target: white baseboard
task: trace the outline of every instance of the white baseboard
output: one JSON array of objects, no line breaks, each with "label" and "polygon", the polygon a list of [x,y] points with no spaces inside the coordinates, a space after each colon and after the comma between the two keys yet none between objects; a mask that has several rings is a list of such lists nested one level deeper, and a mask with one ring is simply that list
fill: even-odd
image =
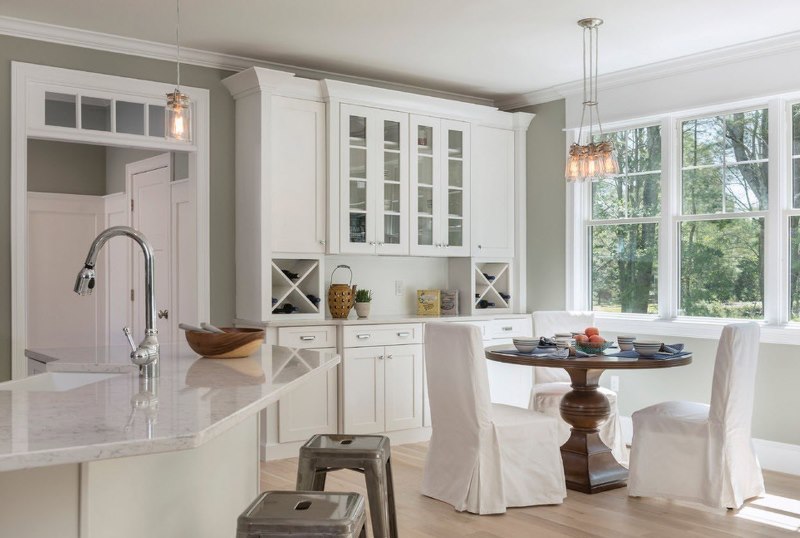
[{"label": "white baseboard", "polygon": [[[800,476],[800,445],[791,444],[761,439],[753,439],[754,447],[762,469],[772,471]],[[631,417],[625,416],[619,416],[624,442],[630,446],[632,438],[632,421]]]},{"label": "white baseboard", "polygon": [[800,445],[796,445],[761,439],[753,439],[754,446],[762,468],[767,470],[800,476]]},{"label": "white baseboard", "polygon": [[[260,449],[262,461],[269,461],[297,457],[299,452],[299,449],[305,441],[294,442],[275,444],[261,444]],[[394,446],[412,443],[424,442],[429,440],[432,432],[430,427],[420,428],[384,433],[390,440],[390,444]]]}]

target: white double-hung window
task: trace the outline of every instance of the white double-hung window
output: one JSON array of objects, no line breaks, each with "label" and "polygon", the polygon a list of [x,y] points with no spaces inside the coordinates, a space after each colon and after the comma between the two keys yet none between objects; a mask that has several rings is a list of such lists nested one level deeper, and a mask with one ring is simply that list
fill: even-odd
[{"label": "white double-hung window", "polygon": [[679,260],[678,288],[679,292],[678,315],[723,318],[764,319],[764,267],[765,221],[769,207],[769,163],[768,108],[760,108],[731,114],[710,116],[681,121],[680,215],[678,224]]},{"label": "white double-hung window", "polygon": [[589,248],[589,296],[591,309],[604,312],[654,314],[658,308],[658,240],[661,209],[661,138],[660,125],[616,131],[608,135],[614,146],[620,167],[620,174],[591,184],[591,203],[587,229]]},{"label": "white double-hung window", "polygon": [[568,185],[567,308],[595,310],[600,323],[612,329],[649,334],[671,334],[687,336],[713,336],[724,323],[736,318],[763,322],[764,341],[793,342],[800,334],[800,101],[796,95],[785,95],[728,106],[712,107],[614,126],[608,137],[615,145],[621,174],[591,183]]}]

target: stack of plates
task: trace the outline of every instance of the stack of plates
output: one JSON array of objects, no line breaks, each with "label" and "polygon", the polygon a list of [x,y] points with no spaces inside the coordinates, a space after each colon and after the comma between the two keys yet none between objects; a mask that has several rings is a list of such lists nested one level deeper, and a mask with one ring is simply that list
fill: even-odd
[{"label": "stack of plates", "polygon": [[538,346],[539,342],[539,338],[527,337],[513,338],[513,343],[517,350],[524,353],[529,353],[533,351]]}]

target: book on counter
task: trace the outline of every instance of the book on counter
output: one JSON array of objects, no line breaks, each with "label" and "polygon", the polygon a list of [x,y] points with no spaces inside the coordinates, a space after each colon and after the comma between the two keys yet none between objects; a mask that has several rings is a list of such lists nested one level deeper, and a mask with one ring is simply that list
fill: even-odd
[{"label": "book on counter", "polygon": [[440,296],[441,316],[458,316],[458,290],[442,290]]},{"label": "book on counter", "polygon": [[417,314],[421,316],[439,316],[441,312],[441,290],[417,290]]}]

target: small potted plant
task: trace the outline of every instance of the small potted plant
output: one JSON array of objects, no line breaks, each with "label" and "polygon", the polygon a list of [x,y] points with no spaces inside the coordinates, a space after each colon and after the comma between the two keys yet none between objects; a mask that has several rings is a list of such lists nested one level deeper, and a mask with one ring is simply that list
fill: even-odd
[{"label": "small potted plant", "polygon": [[366,318],[369,316],[372,297],[372,291],[365,289],[357,289],[355,297],[355,308],[358,318]]}]

